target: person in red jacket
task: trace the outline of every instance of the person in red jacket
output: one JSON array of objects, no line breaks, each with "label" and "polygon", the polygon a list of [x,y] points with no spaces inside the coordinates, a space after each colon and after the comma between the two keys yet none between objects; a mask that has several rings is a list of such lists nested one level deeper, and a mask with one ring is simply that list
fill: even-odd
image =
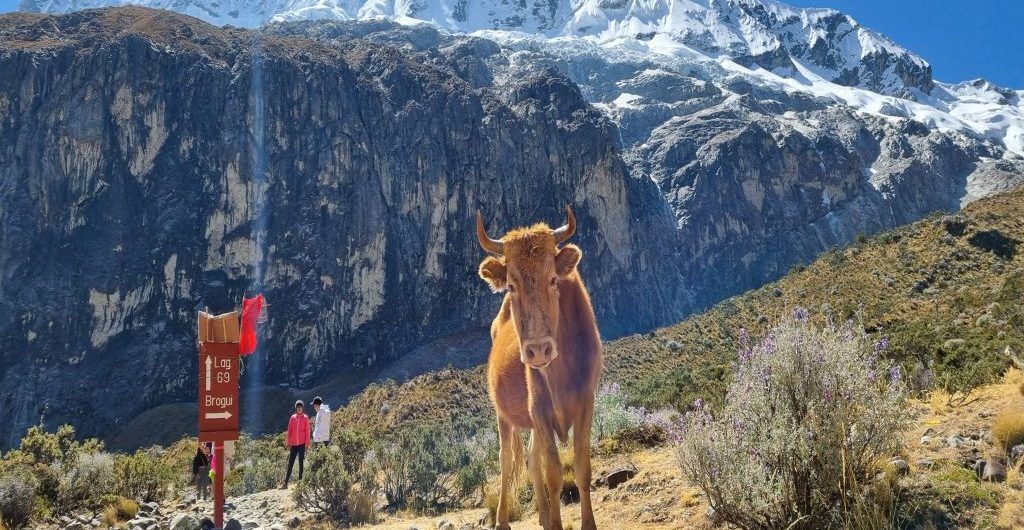
[{"label": "person in red jacket", "polygon": [[302,479],[304,467],[304,459],[306,450],[310,443],[311,437],[311,432],[309,419],[304,412],[304,403],[299,399],[295,404],[294,410],[294,414],[290,417],[287,430],[287,443],[290,449],[286,476],[282,488],[286,489],[291,476],[296,457],[298,458],[299,465],[298,478]]}]

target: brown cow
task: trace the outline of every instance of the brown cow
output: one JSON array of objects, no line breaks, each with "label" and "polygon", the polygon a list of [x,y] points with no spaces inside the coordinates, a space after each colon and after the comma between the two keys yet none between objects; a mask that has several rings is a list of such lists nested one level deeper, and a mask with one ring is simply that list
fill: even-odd
[{"label": "brown cow", "polygon": [[481,247],[496,256],[489,256],[480,263],[479,274],[496,292],[506,292],[502,305],[491,326],[492,346],[487,365],[490,396],[497,414],[500,445],[501,485],[496,517],[496,529],[508,529],[510,490],[522,464],[523,452],[521,432],[531,430],[530,453],[527,461],[530,478],[534,488],[541,525],[547,530],[561,530],[560,497],[562,486],[562,470],[555,438],[566,444],[571,427],[575,454],[575,478],[580,494],[583,530],[596,530],[590,495],[591,473],[590,442],[595,390],[602,370],[602,347],[590,299],[577,269],[582,253],[576,245],[558,246],[575,233],[575,217],[567,206],[568,224],[554,230],[542,223],[510,231],[498,241],[487,236],[481,213],[477,211],[477,233]]}]

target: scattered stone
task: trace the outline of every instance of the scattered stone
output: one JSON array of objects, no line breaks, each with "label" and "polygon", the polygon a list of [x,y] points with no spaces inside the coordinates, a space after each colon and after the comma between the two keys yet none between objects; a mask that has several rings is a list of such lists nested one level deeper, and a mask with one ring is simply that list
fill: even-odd
[{"label": "scattered stone", "polygon": [[145,530],[157,530],[159,529],[159,525],[155,523],[145,528]]},{"label": "scattered stone", "polygon": [[915,465],[921,468],[930,470],[934,465],[934,460],[927,458],[916,460]]},{"label": "scattered stone", "polygon": [[133,527],[132,526],[132,530],[146,530],[141,527],[137,526]]},{"label": "scattered stone", "polygon": [[289,520],[288,525],[291,528],[297,528],[301,523],[301,521],[296,515]]},{"label": "scattered stone", "polygon": [[783,291],[780,288],[776,287],[773,290],[773,295],[776,297],[780,297],[783,295]]},{"label": "scattered stone", "polygon": [[443,519],[438,522],[437,530],[456,530],[455,525],[449,521]]},{"label": "scattered stone", "polygon": [[614,489],[623,483],[635,477],[636,473],[636,469],[626,468],[622,468],[610,472],[607,474],[599,478],[596,483],[597,486],[608,486],[609,489]]},{"label": "scattered stone", "polygon": [[935,430],[933,428],[929,427],[923,432],[923,436],[930,436],[935,434]]},{"label": "scattered stone", "polygon": [[224,530],[242,530],[242,525],[237,519],[231,518],[226,522],[224,526]]},{"label": "scattered stone", "polygon": [[253,521],[248,521],[244,523],[243,522],[242,527],[244,530],[248,530],[253,529],[259,527],[259,524]]},{"label": "scattered stone", "polygon": [[908,462],[905,460],[897,458],[892,460],[890,464],[898,475],[902,476],[909,473],[910,469]]},{"label": "scattered stone", "polygon": [[169,528],[169,530],[197,530],[200,526],[200,521],[196,516],[186,513],[179,513],[171,521]]},{"label": "scattered stone", "polygon": [[954,448],[958,448],[965,445],[967,441],[958,435],[954,435],[946,438],[946,443],[949,447]]},{"label": "scattered stone", "polygon": [[129,522],[130,525],[135,526],[140,526],[143,528],[147,528],[156,523],[155,519],[148,517],[139,517]]},{"label": "scattered stone", "polygon": [[386,414],[390,411],[391,407],[388,403],[384,403],[381,407],[380,409],[380,413],[382,414]]},{"label": "scattered stone", "polygon": [[930,445],[932,440],[931,436],[925,435],[921,437],[920,444],[925,446]]},{"label": "scattered stone", "polygon": [[895,286],[896,282],[895,278],[888,277],[884,279],[886,286],[891,288]]},{"label": "scattered stone", "polygon": [[284,525],[277,523],[274,524],[270,526],[270,530],[285,530],[285,529]]},{"label": "scattered stone", "polygon": [[982,481],[993,482],[1006,482],[1006,467],[998,460],[991,459],[986,461],[985,461],[982,474],[980,478]]},{"label": "scattered stone", "polygon": [[84,525],[90,524],[92,520],[93,519],[84,515],[77,515],[76,517],[77,521],[83,524]]},{"label": "scattered stone", "polygon": [[82,523],[78,521],[74,521],[69,524],[65,526],[64,530],[82,530],[84,527]]},{"label": "scattered stone", "polygon": [[1024,444],[1019,444],[1011,448],[1010,453],[1010,461],[1012,465],[1016,465],[1020,463],[1024,458]]},{"label": "scattered stone", "polygon": [[265,499],[259,504],[258,508],[261,509],[267,508],[269,504],[269,501]]},{"label": "scattered stone", "polygon": [[911,288],[911,292],[922,293],[928,288],[928,284],[926,280],[918,280],[913,283]]}]

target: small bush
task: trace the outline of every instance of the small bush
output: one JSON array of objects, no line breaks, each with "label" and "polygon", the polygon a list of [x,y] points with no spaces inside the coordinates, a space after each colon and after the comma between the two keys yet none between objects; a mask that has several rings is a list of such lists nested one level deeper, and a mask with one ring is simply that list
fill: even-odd
[{"label": "small bush", "polygon": [[332,435],[332,444],[337,446],[340,450],[344,466],[346,470],[350,475],[354,476],[358,473],[366,455],[373,445],[373,441],[366,433],[343,428],[336,429]]},{"label": "small bush", "polygon": [[104,497],[114,490],[114,459],[109,453],[80,454],[74,462],[61,468],[63,472],[58,488],[56,510],[58,514],[67,514],[81,509],[97,511],[102,507]]},{"label": "small bush", "polygon": [[1013,407],[1003,410],[997,415],[993,423],[992,430],[993,439],[997,447],[1004,451],[1008,451],[1013,447],[1024,442],[1024,408],[1020,407]]},{"label": "small bush", "polygon": [[605,438],[611,437],[623,431],[641,426],[649,421],[649,416],[645,408],[629,406],[628,397],[617,383],[607,383],[602,386],[595,395],[595,399],[592,430],[592,440],[595,445]]},{"label": "small bush", "polygon": [[[283,482],[286,470],[286,465],[288,456],[282,440],[278,437],[268,437],[261,439],[254,439],[244,436],[237,444],[234,458],[237,463],[234,469],[230,470],[225,477],[225,486],[227,494],[235,496],[260,492],[276,488]],[[307,452],[307,466],[309,461]],[[193,455],[195,450],[193,445]]]},{"label": "small bush", "polygon": [[11,530],[18,530],[28,525],[32,518],[35,510],[36,482],[26,469],[17,468],[4,471],[0,478],[0,519]]},{"label": "small bush", "polygon": [[114,469],[115,492],[124,497],[145,502],[158,501],[162,496],[163,487],[170,479],[170,473],[162,466],[160,462],[143,451],[139,451],[132,455],[119,455],[115,458]]},{"label": "small bush", "polygon": [[699,401],[685,418],[679,434],[681,466],[686,477],[704,491],[717,513],[727,521],[743,529],[791,529],[840,527],[854,517],[850,506],[865,497],[859,485],[871,477],[875,460],[897,452],[906,420],[905,389],[898,368],[884,365],[879,357],[886,344],[872,345],[849,324],[840,329],[815,330],[807,321],[806,310],[796,310],[795,318],[778,325],[760,344],[752,345],[745,339],[723,409],[715,415]]},{"label": "small bush", "polygon": [[[521,520],[525,514],[527,508],[532,502],[532,487],[528,485],[528,481],[523,481],[517,490],[512,493],[509,505],[509,518],[510,522],[515,522]],[[499,496],[499,492],[489,486],[485,488],[484,499],[484,504],[488,514],[488,521],[491,525],[495,525]]]},{"label": "small bush", "polygon": [[344,467],[340,451],[335,446],[324,450],[313,451],[308,460],[308,468],[295,489],[294,497],[298,506],[312,513],[324,515],[337,524],[347,524],[350,518],[348,503],[351,485],[350,477]]}]

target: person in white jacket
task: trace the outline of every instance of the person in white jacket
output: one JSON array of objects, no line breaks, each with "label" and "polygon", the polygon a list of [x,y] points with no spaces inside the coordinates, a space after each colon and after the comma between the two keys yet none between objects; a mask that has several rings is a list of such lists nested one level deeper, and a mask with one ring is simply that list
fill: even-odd
[{"label": "person in white jacket", "polygon": [[330,441],[330,428],[331,412],[328,405],[324,404],[322,398],[317,395],[312,402],[315,413],[314,426],[312,436],[312,441],[315,448],[326,447]]}]

